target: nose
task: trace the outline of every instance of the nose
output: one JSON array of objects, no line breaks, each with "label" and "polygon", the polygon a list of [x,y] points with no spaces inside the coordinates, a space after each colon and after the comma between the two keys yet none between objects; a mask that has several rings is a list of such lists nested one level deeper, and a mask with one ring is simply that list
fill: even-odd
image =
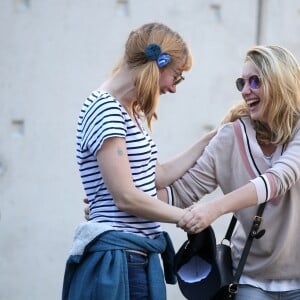
[{"label": "nose", "polygon": [[252,91],[252,90],[248,81],[248,79],[245,83],[245,84],[241,92],[243,94],[241,95],[246,95],[251,93]]}]

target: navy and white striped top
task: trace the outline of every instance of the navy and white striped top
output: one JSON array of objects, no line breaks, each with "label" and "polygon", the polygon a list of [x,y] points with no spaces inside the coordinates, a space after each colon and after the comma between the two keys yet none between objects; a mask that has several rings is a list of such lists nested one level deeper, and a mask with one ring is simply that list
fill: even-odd
[{"label": "navy and white striped top", "polygon": [[[124,137],[126,141],[126,145],[131,169],[132,178],[136,187],[151,196],[156,198],[155,175],[155,169],[157,158],[157,149],[155,144],[144,128],[142,123],[138,120],[143,132],[137,127],[121,104],[108,93],[101,91],[94,91],[86,100],[83,105],[79,116],[77,130],[77,147],[76,151],[78,164],[81,177],[85,192],[89,201],[90,211],[90,219],[99,222],[112,226],[117,230],[134,233],[152,238],[162,231],[159,222],[153,222],[132,215],[126,212],[120,211],[117,207],[110,193],[103,182],[101,171],[98,165],[96,156],[97,152],[101,147],[105,139],[112,137]],[[117,173],[115,180],[118,180]]]}]

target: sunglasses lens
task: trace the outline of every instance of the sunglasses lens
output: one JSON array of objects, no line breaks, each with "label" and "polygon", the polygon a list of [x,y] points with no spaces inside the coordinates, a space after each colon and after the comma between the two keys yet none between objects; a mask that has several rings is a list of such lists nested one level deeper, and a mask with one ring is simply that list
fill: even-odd
[{"label": "sunglasses lens", "polygon": [[[249,77],[248,81],[251,89],[259,89],[261,84],[259,77],[256,75],[254,75]],[[236,85],[237,89],[241,92],[243,89],[245,85],[246,81],[246,79],[242,78],[238,78],[236,81]]]},{"label": "sunglasses lens", "polygon": [[245,83],[245,80],[242,78],[238,78],[236,81],[236,86],[238,90],[238,91],[242,91],[244,87]]},{"label": "sunglasses lens", "polygon": [[260,86],[260,80],[258,76],[254,75],[252,76],[250,76],[249,79],[249,83],[251,88],[254,89],[258,89]]}]

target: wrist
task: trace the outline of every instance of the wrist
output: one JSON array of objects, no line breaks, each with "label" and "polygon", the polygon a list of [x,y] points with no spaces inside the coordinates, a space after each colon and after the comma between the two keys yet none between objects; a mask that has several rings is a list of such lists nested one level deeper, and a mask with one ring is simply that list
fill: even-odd
[{"label": "wrist", "polygon": [[178,219],[176,223],[176,226],[179,227],[180,227],[179,224],[184,218],[188,212],[190,212],[194,206],[195,205],[192,205],[184,209],[181,209],[182,212],[180,217]]}]

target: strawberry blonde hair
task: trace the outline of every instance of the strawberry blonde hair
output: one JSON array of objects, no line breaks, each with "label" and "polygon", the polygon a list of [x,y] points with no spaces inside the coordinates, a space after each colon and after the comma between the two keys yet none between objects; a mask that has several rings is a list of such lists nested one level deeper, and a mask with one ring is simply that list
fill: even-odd
[{"label": "strawberry blonde hair", "polygon": [[160,72],[161,70],[155,60],[149,60],[145,54],[145,50],[148,45],[153,44],[158,45],[160,48],[162,53],[167,53],[171,58],[170,63],[163,68],[171,67],[175,68],[178,67],[182,71],[188,71],[192,65],[192,55],[186,43],[179,34],[163,24],[159,23],[148,23],[131,32],[125,45],[125,55],[113,71],[116,72],[125,64],[133,71],[133,82],[136,88],[136,100],[133,105],[133,112],[146,118],[147,124],[150,129],[153,119],[157,119],[157,109],[160,92],[159,84]]}]

